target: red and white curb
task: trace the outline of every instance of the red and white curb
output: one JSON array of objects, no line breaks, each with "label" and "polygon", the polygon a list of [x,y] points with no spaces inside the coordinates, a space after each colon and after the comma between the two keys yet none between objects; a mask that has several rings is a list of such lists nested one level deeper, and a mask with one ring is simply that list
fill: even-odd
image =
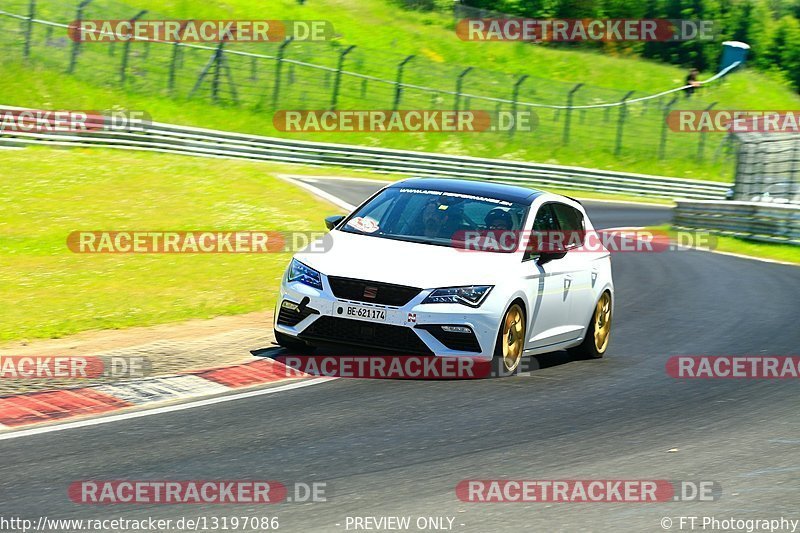
[{"label": "red and white curb", "polygon": [[28,425],[71,418],[105,414],[125,408],[211,396],[243,388],[283,381],[295,381],[305,379],[310,376],[294,377],[299,374],[293,371],[290,378],[285,365],[272,359],[263,359],[247,363],[201,370],[182,374],[139,379],[122,382],[78,388],[27,393],[0,398],[0,431]]}]

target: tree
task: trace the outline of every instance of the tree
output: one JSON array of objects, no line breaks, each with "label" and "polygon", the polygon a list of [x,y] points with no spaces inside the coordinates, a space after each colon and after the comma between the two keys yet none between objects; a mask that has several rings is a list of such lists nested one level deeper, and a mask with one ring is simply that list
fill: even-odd
[{"label": "tree", "polygon": [[786,73],[787,77],[796,90],[800,90],[800,24],[795,17],[788,15],[781,18],[775,33],[775,37],[782,39],[783,43],[779,61],[780,68]]}]

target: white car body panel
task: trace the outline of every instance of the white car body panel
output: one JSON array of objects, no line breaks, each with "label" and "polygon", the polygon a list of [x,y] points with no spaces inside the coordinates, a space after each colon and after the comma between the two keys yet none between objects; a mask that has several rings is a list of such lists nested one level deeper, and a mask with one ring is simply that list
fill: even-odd
[{"label": "white car body panel", "polygon": [[[562,258],[539,265],[536,259],[523,260],[523,250],[507,253],[467,251],[445,246],[407,242],[334,230],[330,233],[332,244],[326,252],[299,252],[294,258],[321,273],[323,291],[298,282],[288,282],[286,274],[282,281],[276,313],[275,331],[295,337],[322,316],[341,317],[336,310],[349,302],[333,296],[328,275],[421,288],[421,292],[403,307],[383,306],[362,301],[350,302],[386,311],[385,324],[411,328],[436,356],[469,356],[492,359],[502,317],[514,300],[522,300],[527,320],[527,338],[523,354],[532,355],[576,346],[583,340],[596,303],[604,291],[611,292],[613,305],[613,286],[609,252],[603,248],[595,251],[572,249]],[[490,284],[494,287],[478,308],[459,304],[421,304],[434,288]],[[449,349],[430,333],[417,327],[426,324],[466,325],[472,328],[480,346],[480,352],[468,352]],[[583,213],[587,232],[594,229],[579,202],[558,195],[542,193],[532,201],[523,229],[530,232],[537,211],[544,203],[557,202],[569,205]],[[308,316],[294,326],[277,324],[281,301],[299,302],[308,297],[307,306],[321,314]]]}]

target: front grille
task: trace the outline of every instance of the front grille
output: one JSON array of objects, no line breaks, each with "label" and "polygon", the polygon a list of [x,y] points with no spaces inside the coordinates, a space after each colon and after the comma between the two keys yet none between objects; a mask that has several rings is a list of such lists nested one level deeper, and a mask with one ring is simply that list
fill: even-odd
[{"label": "front grille", "polygon": [[336,297],[347,300],[360,301],[383,305],[399,307],[405,305],[420,293],[422,289],[413,287],[332,276],[328,277],[333,292]]},{"label": "front grille", "polygon": [[469,352],[480,352],[481,348],[473,331],[469,333],[463,333],[447,332],[441,329],[441,325],[418,325],[417,328],[426,330],[430,333],[440,342],[449,349],[453,350]]},{"label": "front grille", "polygon": [[433,354],[412,329],[407,327],[375,323],[327,316],[323,316],[315,321],[299,334],[300,338],[346,344],[353,344],[361,346],[385,349],[398,352]]},{"label": "front grille", "polygon": [[313,314],[320,314],[317,310],[305,306],[300,309],[294,310],[281,306],[277,320],[277,324],[286,326],[293,327],[304,319]]}]

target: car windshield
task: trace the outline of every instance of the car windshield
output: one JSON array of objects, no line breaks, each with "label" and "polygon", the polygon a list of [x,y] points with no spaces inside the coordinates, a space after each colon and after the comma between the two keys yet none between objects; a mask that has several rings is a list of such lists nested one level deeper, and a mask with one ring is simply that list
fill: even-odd
[{"label": "car windshield", "polygon": [[482,231],[519,231],[523,226],[528,210],[528,205],[492,198],[460,193],[423,189],[392,187],[384,190],[350,216],[340,230],[347,232],[391,239],[444,246],[457,247],[462,244],[467,232]]}]

